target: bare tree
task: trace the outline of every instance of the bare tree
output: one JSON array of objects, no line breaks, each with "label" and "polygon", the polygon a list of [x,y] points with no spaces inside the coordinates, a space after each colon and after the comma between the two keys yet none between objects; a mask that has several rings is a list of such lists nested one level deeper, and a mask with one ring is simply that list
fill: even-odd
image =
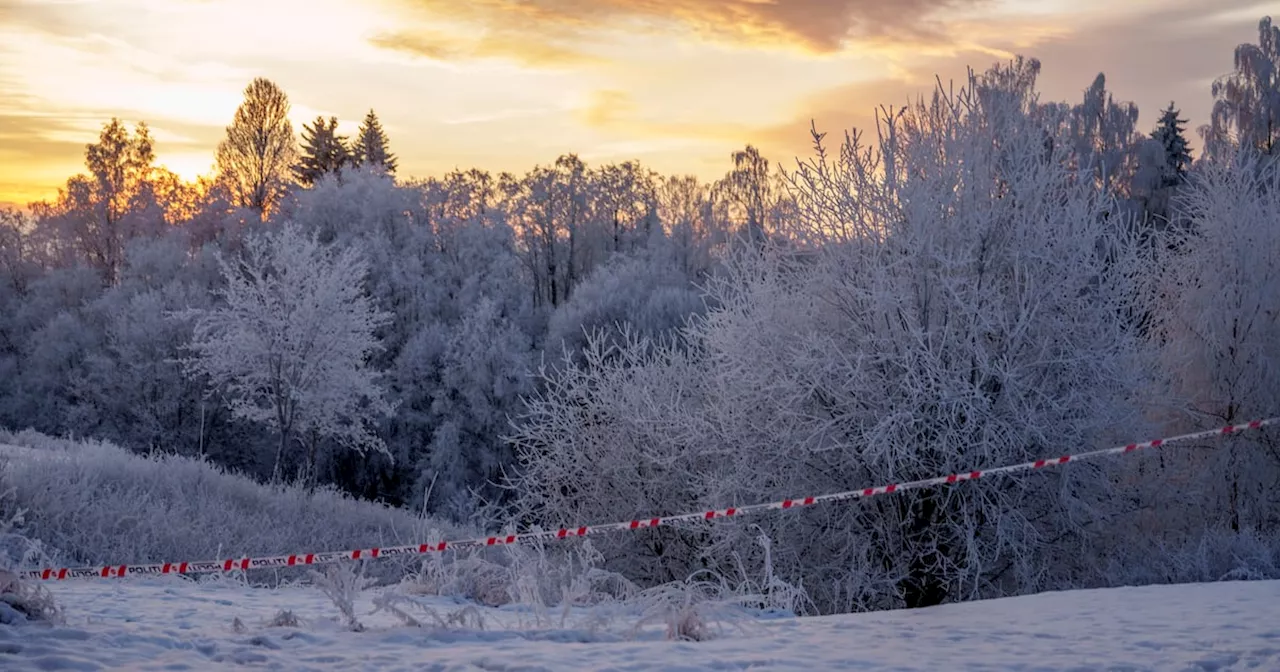
[{"label": "bare tree", "polygon": [[124,245],[128,238],[144,233],[153,233],[164,224],[163,214],[156,212],[150,221],[144,215],[149,207],[156,204],[156,188],[152,181],[156,174],[153,144],[146,123],[139,123],[132,134],[120,120],[114,118],[104,125],[97,142],[86,145],[85,162],[89,174],[71,177],[54,202],[40,204],[36,209],[43,229],[56,241],[55,245],[84,260],[102,273],[104,284],[115,284],[123,258]]},{"label": "bare tree", "polygon": [[273,82],[259,76],[244,90],[244,101],[237,110],[232,124],[226,128],[226,138],[218,147],[216,158],[217,168],[236,205],[255,210],[265,216],[273,211],[287,188],[291,168],[296,162],[298,151],[292,125],[288,118],[291,107],[286,94]]},{"label": "bare tree", "polygon": [[715,184],[715,196],[733,207],[741,229],[740,233],[755,247],[762,247],[767,239],[770,214],[780,197],[782,189],[769,161],[754,146],[748,145],[743,149],[732,154],[734,168]]}]

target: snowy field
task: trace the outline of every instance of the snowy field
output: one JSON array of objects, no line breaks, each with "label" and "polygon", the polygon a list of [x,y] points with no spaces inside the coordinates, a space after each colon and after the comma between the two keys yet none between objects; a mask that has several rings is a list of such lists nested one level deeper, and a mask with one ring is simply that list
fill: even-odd
[{"label": "snowy field", "polygon": [[[128,582],[77,582],[55,586],[66,613],[65,626],[0,627],[0,670],[193,670],[241,667],[286,670],[936,670],[1280,670],[1280,582],[1236,582],[1065,592],[915,610],[810,618],[752,618],[729,623],[709,642],[666,641],[659,627],[632,632],[623,613],[601,627],[536,628],[529,612],[516,609],[480,609],[484,627],[420,628],[407,626],[386,612],[371,614],[377,590],[366,591],[356,608],[365,632],[346,631],[332,603],[315,588],[256,589],[225,580],[196,583],[179,579],[145,579]],[[298,616],[297,626],[273,626],[269,622],[284,609]],[[430,597],[440,614],[456,612],[467,605]]]}]

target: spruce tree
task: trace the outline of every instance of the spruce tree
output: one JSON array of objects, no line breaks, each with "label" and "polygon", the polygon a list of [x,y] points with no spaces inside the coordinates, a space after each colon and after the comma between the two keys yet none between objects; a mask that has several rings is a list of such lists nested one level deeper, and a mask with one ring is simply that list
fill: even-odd
[{"label": "spruce tree", "polygon": [[1190,147],[1185,135],[1184,126],[1188,121],[1179,118],[1180,111],[1176,109],[1172,101],[1167,109],[1163,111],[1156,127],[1149,137],[1159,142],[1164,151],[1164,168],[1162,176],[1163,186],[1174,186],[1182,182],[1191,163]]},{"label": "spruce tree", "polygon": [[389,173],[394,174],[397,166],[397,157],[390,152],[388,138],[372,108],[361,125],[353,148],[354,161],[355,165],[370,165],[379,167]]},{"label": "spruce tree", "polygon": [[1143,221],[1153,226],[1162,227],[1174,224],[1175,212],[1173,205],[1177,191],[1184,185],[1192,161],[1184,129],[1185,120],[1179,118],[1179,111],[1172,102],[1161,114],[1159,121],[1147,140],[1139,146],[1138,169],[1134,177],[1131,191],[1136,203],[1142,208]]},{"label": "spruce tree", "polygon": [[318,116],[309,126],[304,124],[302,133],[303,145],[303,152],[298,165],[294,167],[294,172],[299,182],[307,186],[312,186],[326,175],[332,173],[337,174],[352,160],[346,137],[337,136],[337,117],[330,117],[327,122],[322,116]]}]

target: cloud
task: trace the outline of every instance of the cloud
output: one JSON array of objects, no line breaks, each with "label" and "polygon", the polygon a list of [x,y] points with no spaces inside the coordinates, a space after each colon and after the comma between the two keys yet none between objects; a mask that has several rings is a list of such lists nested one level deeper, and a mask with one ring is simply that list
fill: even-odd
[{"label": "cloud", "polygon": [[813,143],[812,130],[827,134],[825,142],[828,150],[836,149],[846,133],[855,129],[864,135],[864,143],[875,141],[877,112],[881,106],[900,108],[916,96],[931,90],[936,84],[932,74],[922,71],[905,73],[903,77],[885,78],[849,84],[830,89],[810,97],[797,104],[794,118],[782,123],[750,130],[747,135],[767,157],[789,170],[795,167],[797,158],[803,160],[812,156]]},{"label": "cloud", "polygon": [[7,161],[23,161],[33,159],[43,159],[51,155],[73,155],[84,152],[84,143],[69,139],[84,133],[83,124],[70,123],[64,118],[6,114],[0,113],[0,159]]},{"label": "cloud", "polygon": [[19,87],[9,78],[0,76],[0,161],[13,171],[19,165],[54,157],[76,161],[83,155],[85,143],[96,136],[101,120],[89,115],[67,111],[52,112],[38,98],[22,93]]},{"label": "cloud", "polygon": [[585,104],[576,109],[575,114],[578,121],[589,128],[606,131],[619,138],[610,146],[623,147],[646,143],[655,144],[655,151],[674,146],[686,147],[699,144],[741,145],[746,143],[756,129],[750,125],[731,121],[696,121],[666,119],[658,115],[647,115],[630,93],[615,89],[603,89],[591,92]]},{"label": "cloud", "polygon": [[[942,51],[895,66],[891,77],[833,87],[797,102],[792,119],[783,123],[755,128],[749,135],[768,155],[794,166],[794,157],[811,157],[811,123],[828,134],[827,143],[839,143],[845,131],[855,128],[866,134],[866,140],[874,142],[876,111],[880,105],[902,106],[917,95],[932,93],[938,80],[963,84],[968,66],[980,71],[1015,54],[1041,59],[1043,68],[1037,84],[1042,100],[1064,100],[1075,103],[1099,72],[1106,73],[1108,90],[1119,100],[1136,102],[1141,112],[1138,129],[1142,133],[1152,128],[1160,112],[1172,99],[1188,120],[1189,139],[1197,145],[1194,129],[1207,120],[1212,103],[1209,81],[1231,70],[1233,50],[1240,42],[1257,42],[1256,26],[1262,10],[1256,0],[1224,0],[1211,5],[1193,0],[1174,0],[1119,16],[1093,15],[1066,30],[1061,25],[1038,33],[1011,30],[1005,42],[978,37],[988,46],[972,45],[949,53]],[[990,23],[984,27],[989,35],[997,35]]]},{"label": "cloud", "polygon": [[76,19],[76,12],[84,6],[94,4],[93,0],[82,0],[35,2],[28,0],[0,0],[0,26],[17,27],[63,37],[74,37],[79,35],[80,24]]},{"label": "cloud", "polygon": [[578,66],[599,62],[595,58],[581,51],[546,40],[532,39],[507,32],[493,32],[469,38],[439,30],[419,29],[414,31],[384,32],[369,39],[374,46],[439,61],[468,61],[492,59],[517,61],[534,66],[549,67]]},{"label": "cloud", "polygon": [[578,109],[577,114],[580,121],[590,127],[601,128],[613,127],[625,123],[627,118],[636,112],[637,106],[635,101],[631,94],[623,90],[611,89],[605,89],[592,92],[585,106]]},{"label": "cloud", "polygon": [[474,114],[469,114],[453,117],[441,118],[440,123],[449,126],[462,126],[476,124],[485,124],[520,119],[526,119],[550,115],[560,111],[555,108],[546,107],[542,108],[515,108],[501,109]]},{"label": "cloud", "polygon": [[852,40],[941,43],[950,39],[936,15],[959,6],[982,4],[985,0],[720,0],[444,0],[392,0],[413,16],[432,26],[445,22],[466,29],[487,31],[479,40],[463,40],[437,30],[410,30],[374,38],[375,44],[443,60],[473,59],[479,57],[511,58],[531,65],[562,65],[587,56],[572,46],[612,30],[668,35],[673,28],[686,31],[704,39],[732,45],[796,48],[818,54],[838,53]]}]

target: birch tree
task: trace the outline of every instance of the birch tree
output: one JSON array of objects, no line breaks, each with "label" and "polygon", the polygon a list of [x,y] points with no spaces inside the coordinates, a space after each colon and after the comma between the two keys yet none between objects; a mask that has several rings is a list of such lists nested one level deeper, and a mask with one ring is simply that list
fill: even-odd
[{"label": "birch tree", "polygon": [[1200,132],[1204,140],[1206,154],[1211,158],[1230,161],[1236,150],[1242,148],[1270,155],[1275,153],[1280,145],[1280,28],[1269,16],[1261,19],[1258,26],[1258,44],[1246,43],[1238,45],[1234,53],[1234,71],[1214,81],[1211,91],[1215,100],[1209,124],[1202,126]]}]

